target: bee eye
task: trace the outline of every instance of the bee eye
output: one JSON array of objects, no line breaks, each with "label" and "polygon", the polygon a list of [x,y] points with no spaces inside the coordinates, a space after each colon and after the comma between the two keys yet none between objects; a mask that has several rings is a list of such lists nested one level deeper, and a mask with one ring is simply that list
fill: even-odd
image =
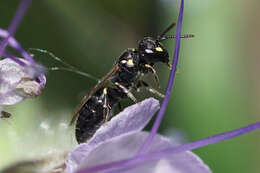
[{"label": "bee eye", "polygon": [[145,49],[145,52],[150,54],[154,52],[150,49]]}]

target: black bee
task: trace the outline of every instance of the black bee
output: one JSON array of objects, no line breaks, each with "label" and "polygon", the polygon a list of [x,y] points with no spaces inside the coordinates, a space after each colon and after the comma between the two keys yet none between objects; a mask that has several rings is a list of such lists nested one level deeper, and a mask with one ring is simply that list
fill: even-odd
[{"label": "black bee", "polygon": [[[97,129],[103,124],[111,119],[111,109],[118,105],[120,108],[120,101],[125,98],[130,98],[134,103],[138,103],[131,91],[134,90],[138,90],[142,87],[155,94],[161,97],[165,96],[152,88],[139,77],[150,72],[154,75],[157,86],[160,87],[159,80],[155,70],[153,67],[155,63],[161,62],[170,67],[169,60],[169,54],[161,42],[162,41],[171,38],[175,38],[175,36],[164,36],[176,23],[172,23],[158,38],[146,37],[138,42],[138,48],[126,49],[118,59],[110,72],[105,75],[90,92],[89,94],[84,97],[80,105],[76,110],[72,119],[71,124],[77,119],[76,126],[76,139],[78,143],[83,143],[93,136]],[[185,35],[181,38],[186,38],[193,37],[193,35]]]}]

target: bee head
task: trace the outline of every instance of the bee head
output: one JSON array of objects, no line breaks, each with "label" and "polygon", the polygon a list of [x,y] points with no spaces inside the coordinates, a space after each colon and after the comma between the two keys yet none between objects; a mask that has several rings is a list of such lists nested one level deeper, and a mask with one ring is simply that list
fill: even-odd
[{"label": "bee head", "polygon": [[144,62],[144,63],[153,64],[159,62],[165,63],[168,64],[169,62],[169,55],[167,51],[159,40],[150,37],[146,37],[140,41],[139,42],[138,46],[138,50],[140,54],[140,60]]}]

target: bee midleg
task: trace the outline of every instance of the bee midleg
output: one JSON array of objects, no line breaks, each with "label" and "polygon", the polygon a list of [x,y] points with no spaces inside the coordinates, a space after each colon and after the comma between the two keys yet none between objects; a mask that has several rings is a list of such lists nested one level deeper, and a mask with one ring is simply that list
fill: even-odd
[{"label": "bee midleg", "polygon": [[143,88],[147,90],[153,94],[154,94],[162,98],[164,98],[165,95],[156,90],[148,85],[145,81],[141,80],[140,79],[137,83],[137,91],[139,92],[141,87],[142,88]]},{"label": "bee midleg", "polygon": [[107,88],[104,88],[103,92],[104,96],[104,102],[103,107],[104,109],[103,112],[104,117],[105,115],[104,119],[105,119],[104,123],[108,121],[110,117],[109,114],[110,116],[111,105],[110,107],[109,102],[108,98],[109,100],[107,92]]},{"label": "bee midleg", "polygon": [[155,81],[157,85],[158,88],[160,88],[159,78],[156,71],[151,65],[147,64],[145,64],[145,67],[151,70],[152,74],[154,75]]},{"label": "bee midleg", "polygon": [[137,99],[136,99],[132,93],[125,87],[117,82],[113,83],[120,88],[133,102],[138,103]]}]

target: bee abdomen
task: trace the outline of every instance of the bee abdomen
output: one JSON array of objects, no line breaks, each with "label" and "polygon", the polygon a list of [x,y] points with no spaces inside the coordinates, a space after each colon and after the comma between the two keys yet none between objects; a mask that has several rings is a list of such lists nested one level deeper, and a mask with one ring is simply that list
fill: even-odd
[{"label": "bee abdomen", "polygon": [[103,105],[97,103],[95,106],[91,106],[86,103],[82,108],[79,113],[78,119],[76,125],[76,139],[78,143],[82,143],[85,142],[91,138],[95,133],[100,126],[104,123],[105,119],[103,115]]}]

